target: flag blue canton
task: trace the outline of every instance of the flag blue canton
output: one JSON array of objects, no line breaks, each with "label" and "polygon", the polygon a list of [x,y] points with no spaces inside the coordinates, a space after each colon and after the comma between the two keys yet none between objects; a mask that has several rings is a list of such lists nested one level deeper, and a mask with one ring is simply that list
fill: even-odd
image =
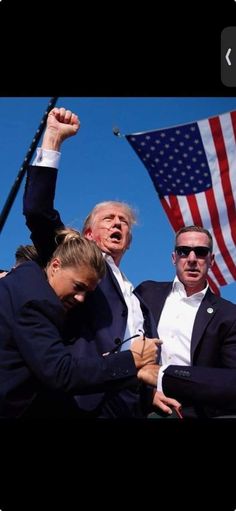
[{"label": "flag blue canton", "polygon": [[207,190],[212,187],[212,180],[199,128],[197,123],[191,123],[186,125],[135,135],[127,135],[128,140],[146,167],[160,197],[167,195],[187,195],[196,194]]}]

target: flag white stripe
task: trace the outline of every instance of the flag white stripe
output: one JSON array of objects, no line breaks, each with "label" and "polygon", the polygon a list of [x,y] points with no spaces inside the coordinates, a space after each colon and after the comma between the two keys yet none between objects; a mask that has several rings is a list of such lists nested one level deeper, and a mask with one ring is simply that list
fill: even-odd
[{"label": "flag white stripe", "polygon": [[235,197],[236,197],[236,148],[235,137],[233,129],[232,120],[230,114],[225,114],[220,116],[220,120],[223,133],[226,150],[229,164],[229,172],[232,189]]}]

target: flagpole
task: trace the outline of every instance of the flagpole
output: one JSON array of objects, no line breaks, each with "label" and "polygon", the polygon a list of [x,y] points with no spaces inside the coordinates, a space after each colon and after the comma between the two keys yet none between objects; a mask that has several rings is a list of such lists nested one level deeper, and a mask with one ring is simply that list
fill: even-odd
[{"label": "flagpole", "polygon": [[125,135],[121,134],[119,127],[114,126],[112,130],[114,135],[118,137],[124,138],[124,136]]},{"label": "flagpole", "polygon": [[0,233],[4,226],[9,213],[17,194],[23,179],[26,173],[27,168],[30,162],[34,152],[38,144],[46,124],[47,117],[50,111],[55,105],[59,97],[52,97],[49,102],[46,110],[43,115],[42,119],[33,139],[31,144],[27,152],[22,165],[18,173],[15,181],[12,187],[4,205],[0,215]]}]

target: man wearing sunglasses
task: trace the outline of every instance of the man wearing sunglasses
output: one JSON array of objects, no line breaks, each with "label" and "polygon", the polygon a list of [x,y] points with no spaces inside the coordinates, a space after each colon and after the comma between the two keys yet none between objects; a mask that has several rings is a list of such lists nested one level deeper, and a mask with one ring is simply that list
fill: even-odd
[{"label": "man wearing sunglasses", "polygon": [[172,256],[172,261],[176,268],[176,275],[173,282],[165,282],[145,281],[137,287],[137,291],[149,306],[154,316],[157,326],[158,336],[163,342],[161,350],[161,365],[158,370],[157,392],[154,398],[154,402],[165,413],[171,412],[169,407],[160,402],[158,391],[163,391],[165,395],[178,399],[182,403],[183,416],[193,418],[215,416],[225,411],[236,412],[236,371],[231,370],[236,368],[236,305],[212,293],[207,282],[207,274],[214,261],[212,237],[209,231],[196,225],[181,228],[176,234],[175,247]]}]

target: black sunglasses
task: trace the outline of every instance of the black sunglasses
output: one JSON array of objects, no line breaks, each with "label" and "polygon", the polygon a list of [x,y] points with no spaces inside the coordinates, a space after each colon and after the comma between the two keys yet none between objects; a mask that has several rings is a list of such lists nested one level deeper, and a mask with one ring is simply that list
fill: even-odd
[{"label": "black sunglasses", "polygon": [[207,256],[211,250],[209,247],[201,246],[197,246],[193,247],[189,246],[176,246],[175,249],[175,251],[179,257],[188,257],[191,251],[194,251],[195,255],[199,258],[203,258]]}]

